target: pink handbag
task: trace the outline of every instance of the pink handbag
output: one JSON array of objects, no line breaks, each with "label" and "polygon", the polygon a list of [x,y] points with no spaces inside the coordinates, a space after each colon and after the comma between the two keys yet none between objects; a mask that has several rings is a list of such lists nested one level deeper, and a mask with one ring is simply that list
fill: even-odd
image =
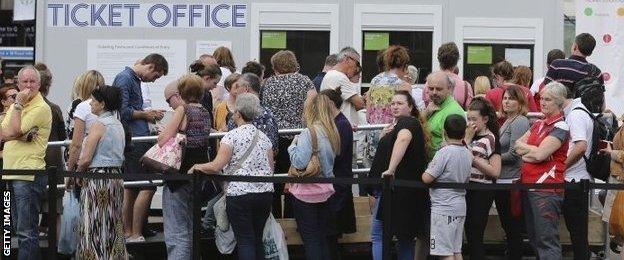
[{"label": "pink handbag", "polygon": [[174,173],[179,173],[183,155],[183,146],[186,139],[185,135],[178,133],[176,136],[171,138],[161,147],[157,144],[152,147],[141,157],[140,162],[143,167],[152,171],[160,173],[165,173],[169,174]]}]

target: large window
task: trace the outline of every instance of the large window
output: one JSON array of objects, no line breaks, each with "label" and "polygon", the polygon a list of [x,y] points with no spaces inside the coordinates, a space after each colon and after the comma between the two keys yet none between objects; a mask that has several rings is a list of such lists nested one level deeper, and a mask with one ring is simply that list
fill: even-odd
[{"label": "large window", "polygon": [[427,31],[363,31],[362,36],[362,63],[363,69],[362,78],[362,82],[369,83],[378,73],[378,67],[376,63],[376,58],[379,51],[384,49],[390,45],[400,45],[406,47],[409,51],[411,59],[410,63],[419,69],[419,78],[416,83],[424,83],[427,75],[432,71],[432,42],[433,32]]},{"label": "large window", "polygon": [[324,65],[325,57],[329,55],[330,41],[330,31],[285,31],[263,30],[260,33],[260,61],[266,68],[265,77],[269,77],[274,74],[270,62],[272,56],[279,51],[287,49],[293,51],[297,57],[298,62],[300,66],[300,73],[308,76],[313,79],[317,73],[321,71]]},{"label": "large window", "polygon": [[472,84],[477,76],[486,76],[491,77],[491,69],[492,65],[504,60],[509,61],[514,67],[517,66],[522,65],[530,67],[533,72],[534,70],[534,54],[534,45],[518,44],[475,44],[469,43],[464,45],[463,63],[464,79]]}]

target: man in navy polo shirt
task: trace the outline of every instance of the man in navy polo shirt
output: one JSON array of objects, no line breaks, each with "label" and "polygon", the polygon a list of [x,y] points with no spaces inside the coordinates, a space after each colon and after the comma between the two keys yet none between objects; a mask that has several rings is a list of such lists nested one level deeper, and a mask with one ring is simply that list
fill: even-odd
[{"label": "man in navy polo shirt", "polygon": [[[133,137],[138,136],[148,136],[150,132],[148,125],[149,122],[154,123],[163,117],[165,111],[159,110],[144,110],[141,86],[141,82],[152,82],[168,73],[168,64],[165,58],[159,54],[150,54],[131,67],[127,67],[114,78],[113,86],[121,88],[122,96],[121,118],[124,123],[128,125]],[[127,238],[127,242],[137,242],[144,241],[144,237],[141,234],[143,227],[151,201],[156,189],[153,185],[148,187],[130,188],[126,188],[124,192],[123,209],[124,231]],[[146,174],[138,161],[153,144],[149,143],[133,143],[127,151],[125,161],[124,172],[130,174]]]},{"label": "man in navy polo shirt", "polygon": [[594,65],[588,62],[586,58],[591,55],[596,45],[596,40],[590,33],[582,33],[577,35],[571,48],[572,54],[568,59],[562,59],[554,60],[550,65],[548,71],[544,80],[540,87],[540,91],[546,85],[552,81],[556,81],[561,83],[565,86],[574,94],[574,84],[578,81],[590,76],[595,76],[602,79],[601,70]]}]

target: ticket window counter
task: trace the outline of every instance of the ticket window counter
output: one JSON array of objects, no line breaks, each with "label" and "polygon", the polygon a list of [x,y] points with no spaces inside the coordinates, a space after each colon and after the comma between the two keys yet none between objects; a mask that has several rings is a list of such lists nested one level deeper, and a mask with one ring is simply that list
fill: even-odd
[{"label": "ticket window counter", "polygon": [[533,73],[535,72],[534,67],[534,45],[530,44],[491,44],[465,43],[463,46],[464,50],[463,55],[463,79],[474,85],[474,80],[479,76],[486,76],[490,78],[492,77],[491,72],[493,65],[501,61],[506,60],[510,62],[514,67],[522,65],[530,68]]},{"label": "ticket window counter", "polygon": [[291,30],[287,31],[267,30],[260,30],[260,61],[266,68],[264,75],[266,79],[274,74],[271,64],[271,57],[280,50],[289,50],[294,52],[300,67],[300,73],[313,79],[317,73],[321,71],[324,65],[325,59],[330,53],[330,31],[299,31]]}]

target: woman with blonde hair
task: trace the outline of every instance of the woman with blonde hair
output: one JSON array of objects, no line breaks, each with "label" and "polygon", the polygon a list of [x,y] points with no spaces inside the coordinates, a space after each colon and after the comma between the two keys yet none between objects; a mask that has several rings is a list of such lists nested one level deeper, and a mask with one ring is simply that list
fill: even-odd
[{"label": "woman with blonde hair", "polygon": [[67,156],[67,161],[66,166],[68,171],[74,171],[78,162],[80,156],[84,138],[87,136],[92,125],[97,120],[97,116],[92,113],[90,104],[92,92],[98,87],[104,85],[104,79],[101,73],[95,70],[89,70],[79,76],[74,83],[74,89],[72,95],[75,100],[72,103],[72,107],[69,111],[66,125],[68,126],[68,136],[71,136],[71,142]]},{"label": "woman with blonde hair", "polygon": [[[315,153],[318,157],[321,170],[319,177],[328,178],[334,177],[333,167],[335,156],[341,152],[340,136],[334,121],[333,103],[326,95],[317,95],[307,104],[304,110],[304,117],[307,127],[293,141],[288,150],[293,167],[297,169],[306,169]],[[327,201],[334,192],[333,186],[329,184],[292,184],[289,190],[292,195],[291,200],[295,219],[303,241],[306,259],[312,260],[317,259],[331,259],[327,237],[327,229],[329,210]],[[313,144],[316,140],[317,149],[313,149]]]},{"label": "woman with blonde hair", "polygon": [[489,79],[485,76],[478,76],[475,80],[474,85],[474,87],[475,97],[481,96],[479,97],[485,97],[487,92],[491,89],[491,84]]}]

